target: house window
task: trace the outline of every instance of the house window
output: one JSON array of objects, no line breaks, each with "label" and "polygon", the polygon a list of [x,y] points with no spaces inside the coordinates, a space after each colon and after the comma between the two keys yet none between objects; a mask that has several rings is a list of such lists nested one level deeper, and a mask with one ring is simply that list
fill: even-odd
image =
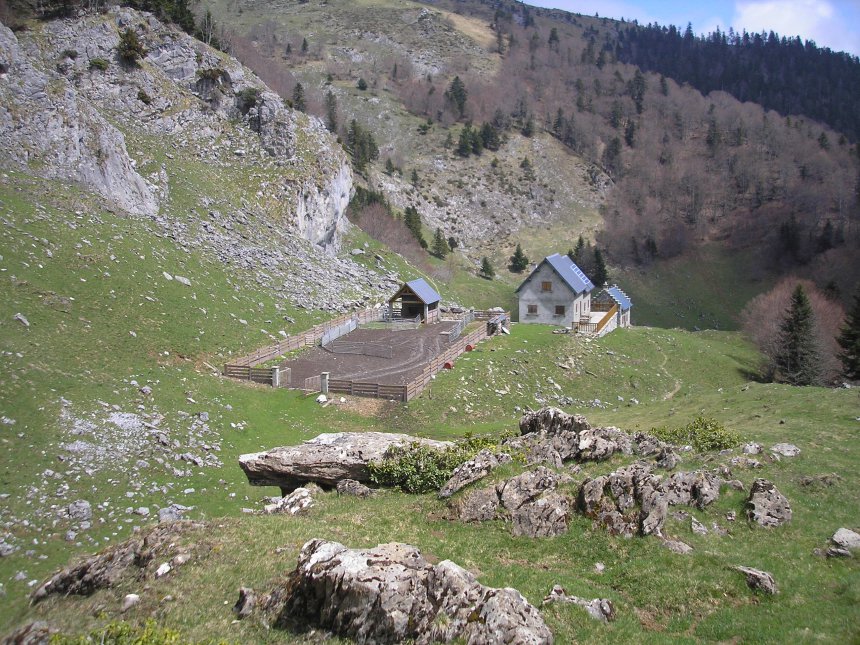
[{"label": "house window", "polygon": [[535,315],[538,313],[536,304],[530,304],[528,305],[527,306],[527,313],[530,315]]},{"label": "house window", "polygon": [[544,292],[551,292],[552,290],[552,282],[550,281],[543,281],[541,284],[541,291]]},{"label": "house window", "polygon": [[555,315],[558,316],[563,316],[565,313],[565,306],[563,305],[556,305],[555,308]]}]

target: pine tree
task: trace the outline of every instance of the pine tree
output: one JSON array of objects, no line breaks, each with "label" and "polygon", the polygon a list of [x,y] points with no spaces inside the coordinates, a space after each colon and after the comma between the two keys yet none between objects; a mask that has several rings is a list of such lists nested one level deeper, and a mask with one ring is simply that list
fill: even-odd
[{"label": "pine tree", "polygon": [[303,87],[301,83],[297,83],[294,87],[293,94],[293,108],[299,111],[305,112],[306,108],[306,101]]},{"label": "pine tree", "polygon": [[419,177],[417,170],[413,168],[411,172],[410,181],[412,185],[413,186],[417,188],[418,187],[420,182]]},{"label": "pine tree", "polygon": [[842,350],[839,356],[843,366],[843,375],[850,380],[860,380],[860,290],[854,295],[854,303],[853,307],[846,317],[845,323],[837,340]]},{"label": "pine tree", "polygon": [[444,259],[450,250],[447,242],[440,228],[437,227],[434,235],[432,251],[435,256],[441,259]]},{"label": "pine tree", "polygon": [[330,89],[326,95],[325,101],[326,109],[326,125],[330,132],[336,132],[338,124],[337,105],[337,101],[335,96]]},{"label": "pine tree", "polygon": [[599,248],[595,247],[594,252],[594,265],[593,278],[592,282],[598,287],[604,286],[608,280],[608,274],[602,252]]},{"label": "pine tree", "polygon": [[461,130],[456,151],[459,156],[468,157],[472,152],[472,129],[470,123],[466,123],[462,130]]},{"label": "pine tree", "polygon": [[495,273],[491,263],[488,257],[484,256],[482,259],[480,268],[479,273],[480,276],[486,279],[491,279],[494,277]]},{"label": "pine tree", "polygon": [[510,267],[511,271],[519,273],[525,270],[529,264],[529,260],[522,250],[521,246],[518,242],[514,253],[510,258]]},{"label": "pine tree", "polygon": [[809,301],[801,285],[798,285],[792,296],[790,305],[781,324],[777,350],[773,365],[776,379],[794,385],[817,385],[820,379],[820,363],[818,349],[816,345],[814,315]]},{"label": "pine tree", "polygon": [[459,76],[455,76],[445,94],[445,98],[453,104],[457,111],[459,117],[462,118],[465,114],[465,109],[468,93],[463,82],[462,81]]},{"label": "pine tree", "polygon": [[404,211],[404,223],[419,243],[422,248],[426,249],[429,246],[423,236],[420,215],[415,207],[408,205]]}]

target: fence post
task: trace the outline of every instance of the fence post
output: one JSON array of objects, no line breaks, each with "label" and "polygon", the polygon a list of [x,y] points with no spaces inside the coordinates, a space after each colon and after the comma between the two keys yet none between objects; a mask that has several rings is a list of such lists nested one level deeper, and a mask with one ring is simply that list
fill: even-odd
[{"label": "fence post", "polygon": [[272,385],[275,389],[280,387],[280,371],[278,366],[271,368],[271,373]]},{"label": "fence post", "polygon": [[329,391],[329,380],[330,372],[322,372],[320,376],[320,388],[321,394],[328,395]]}]

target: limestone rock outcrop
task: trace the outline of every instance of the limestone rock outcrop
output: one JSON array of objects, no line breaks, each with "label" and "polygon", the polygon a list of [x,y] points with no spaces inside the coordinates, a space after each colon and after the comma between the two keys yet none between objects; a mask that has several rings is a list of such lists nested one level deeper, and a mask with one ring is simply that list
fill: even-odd
[{"label": "limestone rock outcrop", "polygon": [[263,452],[241,455],[238,462],[252,485],[269,486],[279,486],[286,494],[308,482],[314,482],[324,487],[334,488],[340,480],[350,479],[363,483],[370,482],[368,463],[382,460],[390,448],[415,443],[435,449],[443,450],[451,446],[450,442],[429,440],[403,434],[372,432],[357,433],[324,433],[297,446],[279,447]]},{"label": "limestone rock outcrop", "polygon": [[771,528],[779,526],[791,520],[792,516],[792,511],[788,500],[775,486],[771,481],[760,478],[753,481],[747,501],[747,517],[751,520],[766,528]]},{"label": "limestone rock outcrop", "polygon": [[314,539],[303,546],[295,569],[285,584],[275,589],[263,603],[264,610],[271,616],[275,627],[298,629],[313,627],[329,630],[338,635],[362,643],[394,643],[411,640],[419,645],[436,642],[450,642],[456,639],[476,645],[505,644],[530,645],[551,644],[554,638],[538,611],[517,591],[511,588],[495,589],[481,585],[470,572],[447,560],[435,565],[429,564],[415,547],[396,543],[384,544],[368,550],[352,550],[336,542]]}]

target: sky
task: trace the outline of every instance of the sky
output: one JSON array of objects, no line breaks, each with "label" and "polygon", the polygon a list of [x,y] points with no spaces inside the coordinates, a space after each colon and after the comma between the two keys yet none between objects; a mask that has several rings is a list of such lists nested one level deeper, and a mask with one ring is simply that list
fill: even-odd
[{"label": "sky", "polygon": [[673,24],[683,29],[690,22],[696,34],[712,32],[718,27],[725,32],[732,26],[737,32],[745,28],[748,32],[775,31],[781,36],[799,36],[804,40],[814,40],[818,46],[860,55],[860,0],[720,0],[694,3],[680,0],[526,0],[526,4],[558,8],[577,13],[591,15],[598,13],[601,17],[637,19],[641,25],[656,22],[662,25]]}]

